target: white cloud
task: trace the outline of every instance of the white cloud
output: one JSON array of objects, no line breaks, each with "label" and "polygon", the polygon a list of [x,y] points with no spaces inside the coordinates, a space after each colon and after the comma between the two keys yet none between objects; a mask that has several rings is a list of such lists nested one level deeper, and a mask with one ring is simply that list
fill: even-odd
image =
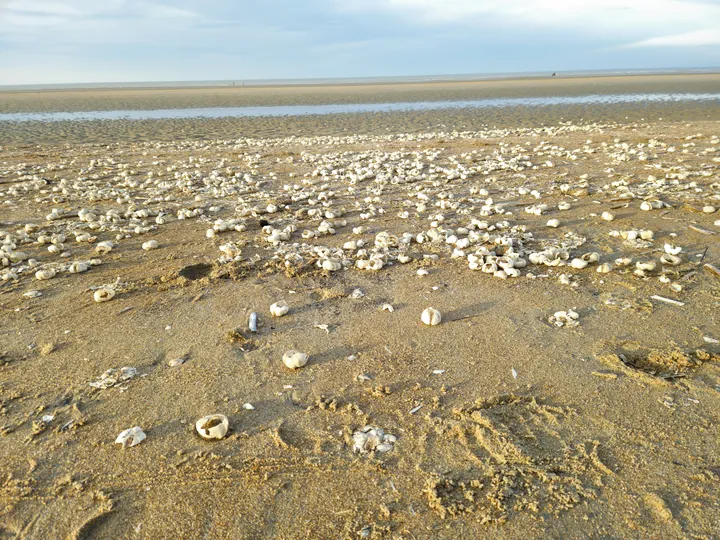
[{"label": "white cloud", "polygon": [[390,13],[426,25],[458,25],[467,24],[489,28],[504,28],[521,30],[529,28],[565,30],[571,32],[616,38],[647,38],[681,32],[693,32],[711,27],[720,31],[720,1],[716,0],[332,0],[340,10],[354,12],[379,12]]},{"label": "white cloud", "polygon": [[652,38],[632,43],[627,45],[628,48],[645,47],[686,47],[709,46],[720,46],[720,30],[714,29],[709,29],[678,34],[674,34]]}]

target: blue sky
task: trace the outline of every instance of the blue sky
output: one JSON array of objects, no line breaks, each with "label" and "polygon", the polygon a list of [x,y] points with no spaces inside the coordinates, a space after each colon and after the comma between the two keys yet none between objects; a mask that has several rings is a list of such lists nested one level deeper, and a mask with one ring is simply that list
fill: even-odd
[{"label": "blue sky", "polygon": [[543,71],[720,66],[720,0],[188,0],[0,0],[0,84],[23,84],[144,81],[357,77]]}]

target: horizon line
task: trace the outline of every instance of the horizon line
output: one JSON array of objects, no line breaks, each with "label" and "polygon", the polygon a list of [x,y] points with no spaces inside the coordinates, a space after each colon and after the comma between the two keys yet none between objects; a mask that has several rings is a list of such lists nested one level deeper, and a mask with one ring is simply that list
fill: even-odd
[{"label": "horizon line", "polygon": [[585,70],[508,72],[445,74],[340,77],[331,77],[248,79],[205,79],[141,81],[110,81],[62,83],[10,84],[0,85],[0,91],[28,90],[87,89],[105,88],[110,89],[137,89],[199,87],[238,87],[287,86],[342,85],[384,83],[461,82],[492,80],[506,80],[528,78],[578,78],[596,76],[631,75],[695,74],[720,73],[720,66],[709,67],[602,69]]}]

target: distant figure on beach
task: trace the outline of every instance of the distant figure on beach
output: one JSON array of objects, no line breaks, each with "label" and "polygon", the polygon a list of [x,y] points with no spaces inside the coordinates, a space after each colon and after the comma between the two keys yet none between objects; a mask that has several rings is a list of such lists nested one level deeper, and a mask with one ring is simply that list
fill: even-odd
[{"label": "distant figure on beach", "polygon": [[556,75],[556,74],[554,71],[552,74],[552,77],[555,77]]}]

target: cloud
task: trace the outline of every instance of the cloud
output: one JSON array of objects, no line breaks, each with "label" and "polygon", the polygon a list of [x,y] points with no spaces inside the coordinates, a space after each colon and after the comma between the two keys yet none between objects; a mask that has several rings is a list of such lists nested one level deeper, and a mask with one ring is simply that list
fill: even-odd
[{"label": "cloud", "polygon": [[631,43],[624,47],[628,48],[655,47],[688,47],[711,46],[720,46],[720,30],[716,29],[708,29],[669,35],[652,38]]},{"label": "cloud", "polygon": [[510,29],[553,29],[586,35],[604,36],[611,38],[625,36],[650,38],[676,32],[693,32],[712,26],[720,31],[720,0],[333,0],[338,9],[347,12],[376,12],[389,13],[422,25],[434,25],[477,26],[491,28],[504,27]]}]

